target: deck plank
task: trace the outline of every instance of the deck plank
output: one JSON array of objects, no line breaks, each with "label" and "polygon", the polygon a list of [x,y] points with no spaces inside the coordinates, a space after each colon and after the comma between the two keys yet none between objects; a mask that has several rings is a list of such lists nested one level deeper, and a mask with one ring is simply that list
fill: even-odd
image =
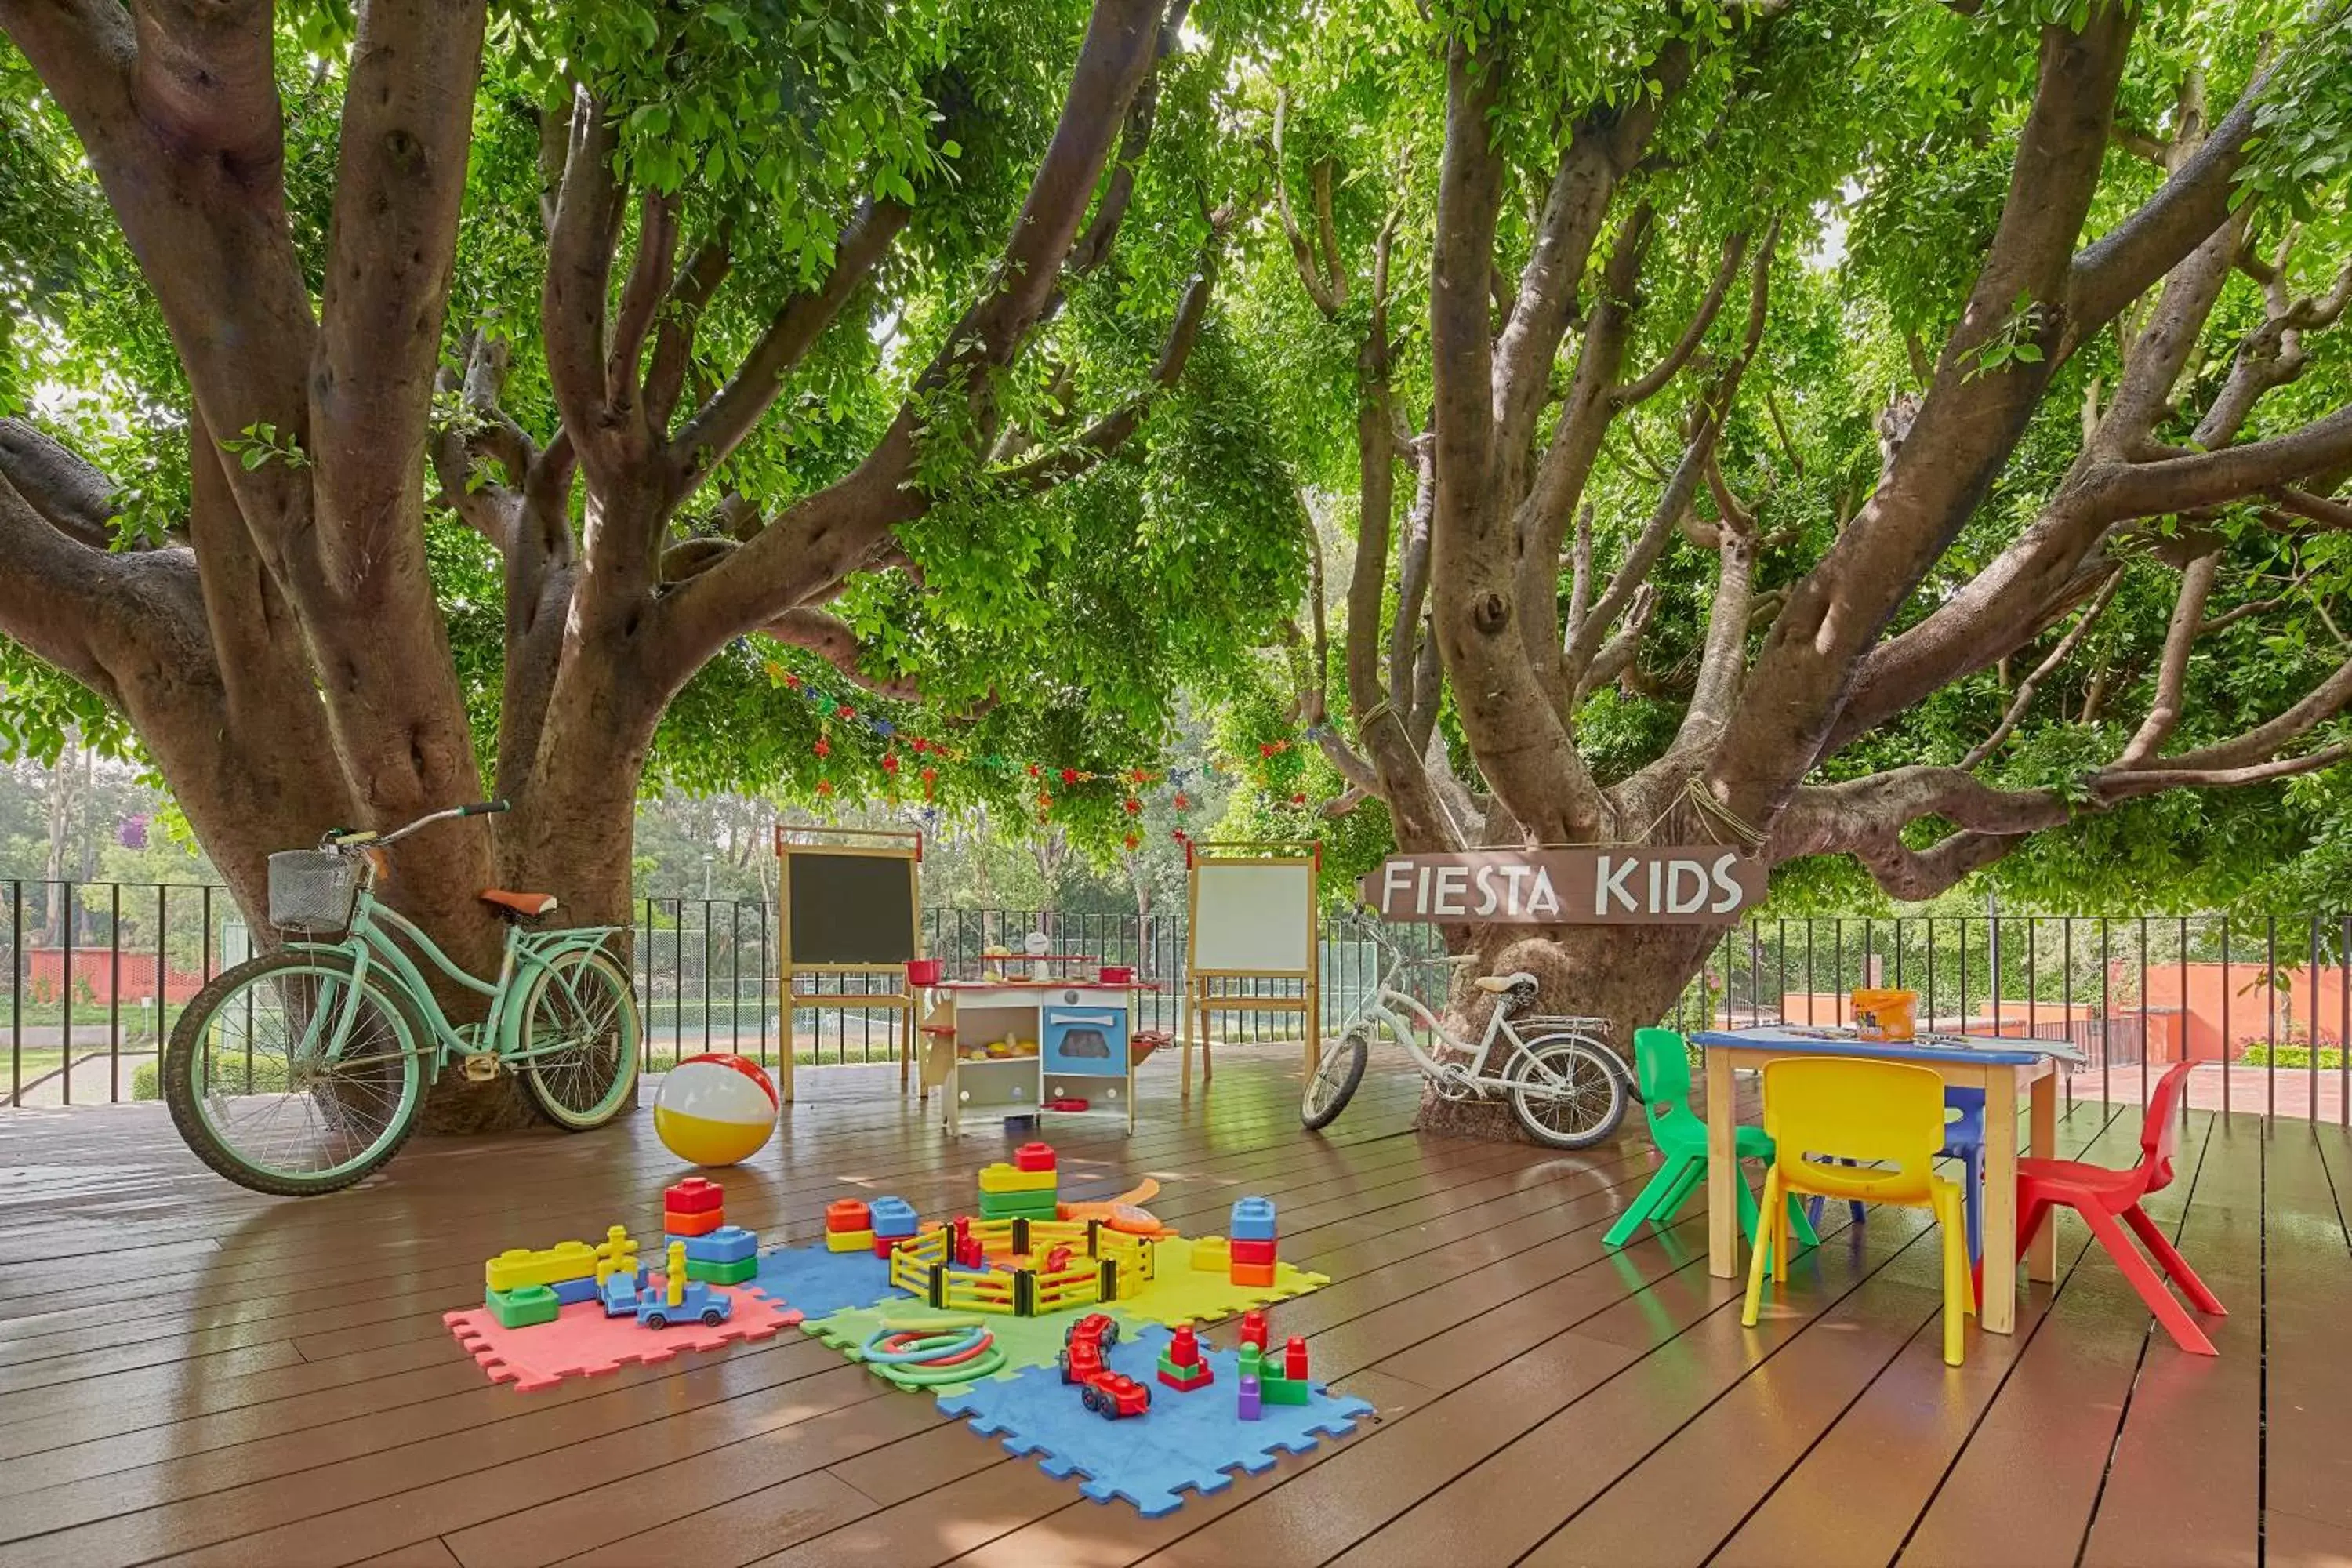
[{"label": "deck plank", "polygon": [[[2218,1363],[2178,1356],[2077,1223],[2065,1221],[2060,1282],[2028,1291],[2014,1338],[1972,1335],[1966,1367],[1941,1366],[1932,1230],[1895,1213],[1830,1232],[1756,1331],[1738,1327],[1738,1284],[1708,1278],[1701,1209],[1619,1251],[1599,1237],[1646,1182],[1654,1158],[1638,1133],[1579,1155],[1413,1135],[1418,1079],[1380,1064],[1340,1123],[1318,1137],[1297,1131],[1297,1058],[1292,1050],[1230,1054],[1213,1089],[1180,1099],[1170,1062],[1148,1067],[1137,1129],[1056,1133],[1066,1195],[1111,1197],[1148,1173],[1164,1184],[1152,1209],[1191,1234],[1215,1232],[1242,1192],[1276,1199],[1287,1258],[1329,1273],[1331,1287],[1276,1309],[1276,1329],[1307,1336],[1318,1375],[1375,1402],[1377,1421],[1154,1521],[1096,1503],[796,1334],[520,1395],[484,1381],[438,1321],[478,1298],[479,1258],[507,1247],[657,1225],[660,1189],[680,1173],[639,1112],[598,1134],[415,1142],[382,1178],[333,1199],[289,1205],[230,1189],[186,1157],[154,1106],[16,1114],[0,1185],[0,1245],[63,1271],[0,1270],[0,1568],[48,1563],[534,1568],[553,1563],[1125,1568],[1129,1564],[1724,1564],[2252,1563],[2347,1568],[2352,1542],[2352,1360],[2336,1352],[2352,1255],[2338,1194],[2352,1181],[2352,1143],[2340,1130],[2193,1116],[2175,1186],[2149,1205],[2231,1305]],[[971,1171],[1012,1141],[944,1138],[880,1067],[814,1073],[781,1138],[728,1178],[730,1216],[774,1240],[812,1237],[831,1197],[895,1191],[934,1214],[968,1202]],[[2065,1146],[2113,1163],[2133,1156],[2138,1114],[2084,1101],[2061,1126]]]}]

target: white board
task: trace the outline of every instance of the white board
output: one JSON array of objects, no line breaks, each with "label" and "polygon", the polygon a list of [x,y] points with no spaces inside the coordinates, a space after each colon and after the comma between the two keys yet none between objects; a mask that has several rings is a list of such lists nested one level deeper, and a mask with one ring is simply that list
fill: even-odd
[{"label": "white board", "polygon": [[1305,973],[1309,964],[1316,877],[1314,865],[1206,861],[1196,866],[1191,963],[1196,970],[1255,971]]}]

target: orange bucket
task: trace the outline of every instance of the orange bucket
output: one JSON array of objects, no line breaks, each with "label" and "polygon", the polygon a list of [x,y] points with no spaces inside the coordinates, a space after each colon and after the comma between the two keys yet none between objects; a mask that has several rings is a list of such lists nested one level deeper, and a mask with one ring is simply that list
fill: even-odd
[{"label": "orange bucket", "polygon": [[1856,1036],[1859,1039],[1886,1042],[1907,1042],[1915,1039],[1917,992],[1906,989],[1856,988],[1850,995]]}]

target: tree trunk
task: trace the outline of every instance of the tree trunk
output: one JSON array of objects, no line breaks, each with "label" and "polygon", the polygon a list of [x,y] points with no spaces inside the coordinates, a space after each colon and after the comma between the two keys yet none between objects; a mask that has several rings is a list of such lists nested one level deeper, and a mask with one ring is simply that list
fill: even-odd
[{"label": "tree trunk", "polygon": [[[1607,1021],[1607,1040],[1631,1067],[1633,1032],[1668,1018],[1684,990],[1699,973],[1721,935],[1718,928],[1690,925],[1530,927],[1496,925],[1470,929],[1466,950],[1481,956],[1480,967],[1463,966],[1447,1007],[1448,1026],[1474,1040],[1483,1037],[1493,1002],[1469,984],[1473,974],[1528,972],[1541,984],[1534,1013],[1594,1016]],[[1417,1128],[1441,1134],[1528,1142],[1507,1104],[1499,1100],[1448,1102],[1425,1090]],[[1499,1072],[1507,1063],[1490,1058],[1488,1070]]]}]

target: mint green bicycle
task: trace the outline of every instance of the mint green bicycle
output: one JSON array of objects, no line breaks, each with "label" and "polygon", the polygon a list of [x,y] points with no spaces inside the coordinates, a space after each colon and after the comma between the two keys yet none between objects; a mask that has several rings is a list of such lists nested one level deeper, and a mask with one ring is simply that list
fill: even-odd
[{"label": "mint green bicycle", "polygon": [[[175,1026],[162,1067],[162,1092],[182,1137],[211,1169],[252,1190],[282,1196],[317,1195],[355,1184],[396,1154],[442,1068],[457,1059],[476,1082],[519,1071],[540,1107],[561,1127],[582,1131],[608,1122],[625,1102],[639,1064],[642,1027],[628,973],[606,945],[621,927],[589,927],[526,934],[521,924],[557,909],[553,895],[488,889],[480,896],[509,921],[497,979],[485,983],[446,957],[423,931],[373,897],[387,847],[434,822],[507,810],[502,800],[435,812],[391,833],[332,831],[315,848],[271,855],[268,883],[270,923],[288,932],[333,941],[295,941],[220,973],[193,1000]],[[452,984],[489,998],[480,1024],[452,1025],[424,972],[395,938],[404,938]]]}]

